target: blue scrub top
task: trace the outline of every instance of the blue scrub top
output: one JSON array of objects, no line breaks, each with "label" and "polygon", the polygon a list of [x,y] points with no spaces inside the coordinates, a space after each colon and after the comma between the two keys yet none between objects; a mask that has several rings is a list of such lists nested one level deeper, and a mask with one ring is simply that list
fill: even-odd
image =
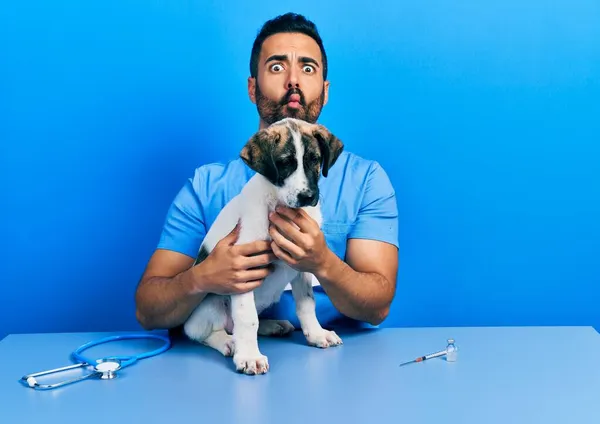
[{"label": "blue scrub top", "polygon": [[[395,191],[384,169],[376,161],[368,160],[344,150],[325,178],[320,178],[319,185],[322,201],[321,207],[323,219],[322,230],[329,248],[341,259],[345,258],[347,238],[360,238],[378,240],[398,246],[398,212]],[[239,157],[227,163],[213,163],[200,166],[187,181],[175,197],[168,211],[157,248],[175,251],[195,258],[207,231],[227,202],[240,193],[243,187],[255,173]],[[321,287],[314,287],[318,318],[324,328],[344,326],[370,327],[365,324],[348,319],[337,311]],[[288,319],[298,330],[300,326],[295,313],[295,306],[291,291],[285,291],[280,302],[261,314],[262,318]]]}]

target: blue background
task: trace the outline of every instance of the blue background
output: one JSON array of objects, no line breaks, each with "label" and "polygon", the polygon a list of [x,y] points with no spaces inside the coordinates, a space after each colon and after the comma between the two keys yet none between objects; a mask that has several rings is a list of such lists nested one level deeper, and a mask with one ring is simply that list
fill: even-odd
[{"label": "blue background", "polygon": [[258,124],[255,108],[247,98],[248,59],[254,36],[264,21],[288,10],[304,13],[318,24],[329,54],[331,93],[321,119],[357,154],[381,162],[396,187],[400,212],[401,259],[397,295],[386,326],[600,325],[600,3],[596,1],[384,1],[352,4],[345,1],[257,2],[109,0],[97,1],[3,2],[0,8],[0,130],[1,238],[0,333],[138,329],[133,304],[135,287],[155,246],[168,205],[197,165],[234,158]]}]

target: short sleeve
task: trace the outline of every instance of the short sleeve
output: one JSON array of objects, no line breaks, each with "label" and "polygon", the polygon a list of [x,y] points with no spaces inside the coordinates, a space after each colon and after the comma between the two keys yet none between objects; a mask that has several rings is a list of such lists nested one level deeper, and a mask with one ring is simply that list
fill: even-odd
[{"label": "short sleeve", "polygon": [[195,258],[202,242],[207,233],[203,212],[203,208],[198,196],[198,192],[197,188],[202,186],[204,180],[201,167],[195,171],[194,177],[188,180],[175,197],[168,210],[158,244],[157,248],[175,251],[189,256]]},{"label": "short sleeve", "polygon": [[363,194],[361,202],[356,219],[348,237],[355,238],[371,239],[386,242],[399,248],[398,231],[398,209],[396,199],[395,191],[387,174],[384,170],[377,162],[373,162],[367,173],[364,183]]}]

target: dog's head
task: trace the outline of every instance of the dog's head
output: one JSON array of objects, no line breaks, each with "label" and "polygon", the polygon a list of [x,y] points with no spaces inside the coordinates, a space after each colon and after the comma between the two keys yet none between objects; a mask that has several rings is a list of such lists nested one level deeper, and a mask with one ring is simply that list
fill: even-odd
[{"label": "dog's head", "polygon": [[322,125],[309,123],[304,121],[292,118],[285,118],[254,134],[242,149],[240,156],[249,167],[269,180],[277,189],[279,201],[289,207],[316,206],[320,196],[318,185],[320,175],[327,177],[329,170],[334,164],[341,153],[344,147],[341,141]]}]

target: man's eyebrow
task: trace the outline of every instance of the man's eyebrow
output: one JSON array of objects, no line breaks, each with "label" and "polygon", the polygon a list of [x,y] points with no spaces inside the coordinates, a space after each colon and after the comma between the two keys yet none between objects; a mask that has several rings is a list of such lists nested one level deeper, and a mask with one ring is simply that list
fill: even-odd
[{"label": "man's eyebrow", "polygon": [[310,57],[307,57],[303,56],[298,59],[303,63],[311,63],[319,67],[319,66],[318,62],[314,59]]},{"label": "man's eyebrow", "polygon": [[265,60],[265,64],[269,62],[270,61],[284,61],[288,59],[288,56],[286,55],[274,54],[276,55],[272,55]]},{"label": "man's eyebrow", "polygon": [[[271,61],[284,61],[288,60],[288,56],[284,54],[274,54],[269,57],[265,60],[265,64]],[[319,66],[318,62],[314,59],[310,57],[305,56],[301,56],[300,58],[299,56],[299,61],[303,63],[310,63],[315,64],[318,68]]]}]

